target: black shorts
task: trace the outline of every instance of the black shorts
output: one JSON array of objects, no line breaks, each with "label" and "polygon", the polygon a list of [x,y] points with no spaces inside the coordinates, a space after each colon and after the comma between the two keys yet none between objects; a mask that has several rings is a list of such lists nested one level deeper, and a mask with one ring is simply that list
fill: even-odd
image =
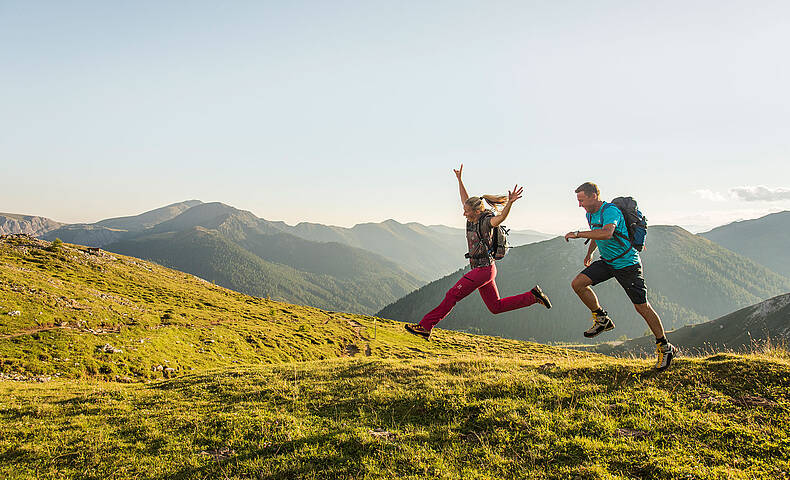
[{"label": "black shorts", "polygon": [[623,288],[633,304],[639,305],[647,303],[647,291],[642,271],[642,266],[638,264],[620,269],[615,269],[603,260],[597,260],[581,272],[592,280],[592,286],[601,283],[614,277]]}]

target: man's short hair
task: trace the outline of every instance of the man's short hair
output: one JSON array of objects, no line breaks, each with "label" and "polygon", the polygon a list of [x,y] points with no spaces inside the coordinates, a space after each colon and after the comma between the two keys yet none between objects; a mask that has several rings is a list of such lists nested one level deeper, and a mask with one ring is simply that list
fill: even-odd
[{"label": "man's short hair", "polygon": [[576,193],[584,192],[586,196],[590,196],[594,194],[600,196],[600,191],[598,187],[595,183],[590,182],[586,182],[582,184],[575,190],[575,194]]}]

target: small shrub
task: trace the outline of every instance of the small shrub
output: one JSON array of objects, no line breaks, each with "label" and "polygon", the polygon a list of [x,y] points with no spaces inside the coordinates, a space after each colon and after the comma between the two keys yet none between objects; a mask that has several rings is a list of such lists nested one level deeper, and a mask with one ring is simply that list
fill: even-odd
[{"label": "small shrub", "polygon": [[63,247],[63,242],[58,238],[56,238],[50,245],[47,249],[49,251],[55,253],[59,253],[62,251]]}]

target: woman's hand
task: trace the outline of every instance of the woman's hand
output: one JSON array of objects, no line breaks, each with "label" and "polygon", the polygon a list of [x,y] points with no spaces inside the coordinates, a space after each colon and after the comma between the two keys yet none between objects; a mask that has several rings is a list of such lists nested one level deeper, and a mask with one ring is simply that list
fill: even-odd
[{"label": "woman's hand", "polygon": [[462,172],[463,168],[463,164],[461,164],[460,168],[457,170],[454,169],[453,171],[455,174],[459,182],[460,181],[461,181]]},{"label": "woman's hand", "polygon": [[509,214],[512,204],[517,200],[521,198],[524,189],[516,185],[515,185],[513,190],[508,192],[508,200],[500,214],[493,217],[490,222],[492,227],[497,227],[506,219]]},{"label": "woman's hand", "polygon": [[508,201],[510,204],[514,203],[518,199],[522,198],[523,188],[518,186],[519,185],[515,185],[513,190],[508,192]]}]

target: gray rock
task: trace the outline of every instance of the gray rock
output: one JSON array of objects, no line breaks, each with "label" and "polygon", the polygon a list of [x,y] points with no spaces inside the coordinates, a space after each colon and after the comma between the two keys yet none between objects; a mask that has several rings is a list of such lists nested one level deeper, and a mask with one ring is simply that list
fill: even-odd
[{"label": "gray rock", "polygon": [[119,353],[123,353],[123,349],[116,348],[109,344],[105,344],[101,349],[104,353],[112,353],[110,354]]}]

